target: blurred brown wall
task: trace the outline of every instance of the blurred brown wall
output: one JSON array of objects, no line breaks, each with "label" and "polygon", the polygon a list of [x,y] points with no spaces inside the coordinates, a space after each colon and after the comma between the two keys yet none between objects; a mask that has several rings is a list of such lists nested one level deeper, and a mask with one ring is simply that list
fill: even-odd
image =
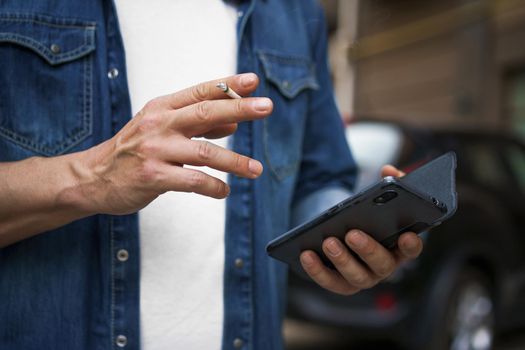
[{"label": "blurred brown wall", "polygon": [[426,0],[360,0],[359,5],[357,34],[348,47],[348,57],[355,72],[353,112],[358,117],[384,118],[426,125],[452,124],[456,125],[509,127],[513,122],[509,114],[509,94],[514,82],[513,77],[525,71],[525,0]]}]

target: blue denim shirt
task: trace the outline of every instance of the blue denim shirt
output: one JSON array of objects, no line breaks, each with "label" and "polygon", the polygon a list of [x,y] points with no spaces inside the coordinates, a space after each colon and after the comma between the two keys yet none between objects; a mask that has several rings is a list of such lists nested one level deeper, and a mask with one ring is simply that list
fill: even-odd
[{"label": "blue denim shirt", "polygon": [[[238,41],[238,72],[256,72],[262,81],[254,95],[269,96],[274,102],[274,112],[267,120],[241,123],[234,138],[233,149],[262,161],[266,172],[256,181],[230,176],[231,194],[227,200],[223,349],[282,349],[281,325],[285,304],[286,267],[266,255],[265,244],[289,228],[293,217],[299,222],[346,194],[354,182],[355,166],[344,138],[342,126],[334,101],[327,64],[325,23],[319,6],[312,0],[249,0],[239,2]],[[112,137],[131,117],[123,46],[114,5],[110,0],[38,0],[32,1],[2,0],[0,11],[0,161],[13,161],[35,156],[49,157],[86,149]],[[121,216],[96,215],[0,249],[0,350],[60,349],[95,350],[140,349],[139,305],[139,238],[137,214]],[[127,261],[118,260],[117,252],[122,249],[130,252]]]}]

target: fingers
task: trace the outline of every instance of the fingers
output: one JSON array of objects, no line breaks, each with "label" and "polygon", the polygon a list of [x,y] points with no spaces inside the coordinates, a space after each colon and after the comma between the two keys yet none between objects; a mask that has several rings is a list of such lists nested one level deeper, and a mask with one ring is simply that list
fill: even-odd
[{"label": "fingers", "polygon": [[242,96],[246,96],[255,90],[259,82],[257,75],[253,73],[246,73],[228,77],[226,78],[214,80],[199,84],[172,94],[157,98],[156,101],[161,107],[176,109],[207,100],[224,99],[228,98],[224,92],[215,86],[220,82],[224,82],[228,84],[228,86]]},{"label": "fingers", "polygon": [[274,107],[272,101],[268,98],[262,98],[229,99],[210,101],[203,101],[180,109],[176,111],[172,112],[173,117],[170,123],[172,128],[182,132],[187,137],[192,137],[204,134],[222,125],[236,123],[244,121],[263,118],[269,115]]},{"label": "fingers", "polygon": [[323,251],[328,258],[348,283],[361,289],[371,287],[376,284],[376,279],[368,268],[367,268],[354,257],[350,253],[346,247],[335,237],[330,237],[323,242]]},{"label": "fingers", "polygon": [[393,272],[396,267],[395,255],[389,251],[373,238],[359,230],[351,230],[346,234],[345,239],[346,244],[367,264],[369,269],[379,278],[383,279],[387,277]]},{"label": "fingers", "polygon": [[[416,258],[422,252],[423,242],[415,233],[405,233],[400,236],[398,243],[399,248],[391,252],[364,232],[357,230],[351,230],[345,237],[345,244],[335,237],[330,237],[324,240],[322,247],[324,253],[338,271],[332,270],[325,266],[313,251],[306,251],[301,254],[300,258],[303,268],[314,281],[324,288],[340,294],[352,294],[362,289],[369,288],[391,275],[402,261]],[[361,258],[357,258],[350,253],[349,248]]]},{"label": "fingers", "polygon": [[232,124],[221,125],[209,131],[202,135],[199,136],[201,136],[208,139],[216,139],[225,137],[232,134],[237,130],[238,124],[236,123],[230,123]]},{"label": "fingers", "polygon": [[421,253],[423,249],[423,241],[418,235],[413,232],[406,232],[399,237],[397,247],[395,251],[396,256],[398,263],[408,260],[416,259]]},{"label": "fingers", "polygon": [[224,198],[229,194],[230,190],[229,186],[222,181],[203,172],[197,170],[184,168],[177,166],[172,166],[166,165],[167,168],[164,169],[165,176],[162,182],[165,191],[169,191],[192,192],[214,198],[220,199]]},{"label": "fingers", "polygon": [[258,161],[221,147],[207,141],[195,140],[188,140],[180,137],[173,140],[173,146],[162,147],[157,147],[161,153],[159,156],[171,163],[176,163],[200,166],[207,166],[218,170],[253,179],[259,176],[263,170],[262,164]]},{"label": "fingers", "polygon": [[309,250],[301,253],[300,258],[301,265],[310,278],[322,287],[335,293],[346,295],[350,295],[359,291],[359,288],[350,284],[338,273],[330,269],[323,264],[315,252]]},{"label": "fingers", "polygon": [[382,167],[381,173],[381,177],[392,176],[397,177],[401,177],[405,175],[406,174],[395,167],[391,165],[386,165]]},{"label": "fingers", "polygon": [[[327,238],[323,243],[323,251],[339,272],[349,283],[362,289],[373,287],[378,281],[387,277],[393,272],[396,267],[396,262],[395,255],[390,252],[380,244],[361,231],[355,230],[351,230],[345,237],[346,246],[335,237]],[[347,247],[348,247],[358,254],[362,262],[352,256]]]}]

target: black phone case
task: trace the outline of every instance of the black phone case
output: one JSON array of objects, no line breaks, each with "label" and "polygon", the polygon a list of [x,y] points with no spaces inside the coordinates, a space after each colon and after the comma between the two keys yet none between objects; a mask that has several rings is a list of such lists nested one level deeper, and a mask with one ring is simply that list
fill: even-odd
[{"label": "black phone case", "polygon": [[[322,251],[321,246],[323,240],[331,235],[343,240],[349,229],[359,229],[371,235],[387,248],[394,248],[399,235],[404,232],[411,231],[419,233],[440,224],[453,215],[457,208],[457,198],[455,186],[456,153],[449,152],[427,163],[401,178],[386,178],[327,210],[314,219],[289,231],[270,242],[267,247],[267,253],[272,257],[289,264],[292,269],[304,276],[304,272],[299,261],[300,252],[309,249],[316,251],[327,266],[333,267]],[[384,204],[379,204],[373,201],[387,191],[393,191],[398,195]]]}]

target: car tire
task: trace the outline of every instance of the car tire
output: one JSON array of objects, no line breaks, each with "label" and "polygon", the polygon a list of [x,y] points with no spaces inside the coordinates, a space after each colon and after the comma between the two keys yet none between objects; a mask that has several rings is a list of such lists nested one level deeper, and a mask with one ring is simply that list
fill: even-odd
[{"label": "car tire", "polygon": [[417,350],[491,350],[494,337],[494,301],[492,285],[486,275],[478,269],[470,268],[465,268],[457,274],[442,304],[437,313],[429,315],[420,329],[424,337],[418,337],[419,342],[410,348]]}]

